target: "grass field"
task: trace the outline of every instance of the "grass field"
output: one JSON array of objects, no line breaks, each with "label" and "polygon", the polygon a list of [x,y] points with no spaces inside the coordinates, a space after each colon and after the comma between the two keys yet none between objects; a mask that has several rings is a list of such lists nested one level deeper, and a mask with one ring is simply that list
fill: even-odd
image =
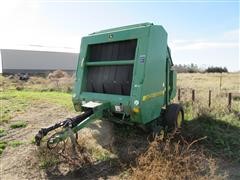
[{"label": "grass field", "polygon": [[[240,162],[240,140],[239,142],[240,134],[240,98],[239,100],[240,92],[240,73],[224,74],[217,73],[205,74],[178,74],[178,88],[182,88],[183,92],[182,96],[183,98],[182,102],[185,108],[185,117],[186,121],[185,130],[182,132],[188,137],[198,138],[206,136],[207,138],[199,143],[206,146],[208,150],[210,150],[213,155],[219,155],[219,156],[232,159],[232,160]],[[228,106],[228,99],[227,94],[231,92],[231,93],[235,94],[234,98],[232,102],[232,108],[230,113],[227,104]],[[212,104],[210,108],[208,106],[209,90],[213,91],[212,92]],[[191,100],[191,90],[195,88],[195,93],[196,99],[194,103]]]},{"label": "grass field", "polygon": [[180,73],[179,75],[178,73],[177,85],[179,88],[183,88],[194,89],[200,91],[205,91],[212,90],[218,92],[222,91],[229,92],[240,92],[240,73],[203,73],[205,74],[199,73],[193,73],[195,74],[187,73]]},{"label": "grass field", "polygon": [[4,122],[7,122],[19,112],[19,113],[23,112],[30,106],[33,101],[37,101],[39,103],[46,101],[48,102],[57,103],[57,104],[65,106],[70,109],[73,110],[73,106],[71,100],[71,95],[67,93],[55,92],[46,92],[26,91],[21,91],[9,90],[9,91],[1,93],[0,97],[1,101],[2,105],[3,104],[0,116],[1,119],[0,124]]},{"label": "grass field", "polygon": [[[186,120],[181,135],[182,139],[172,139],[169,144],[160,139],[159,145],[153,144],[148,146],[147,136],[133,129],[124,127],[117,127],[101,123],[93,124],[89,131],[83,132],[83,138],[80,143],[86,148],[80,152],[86,156],[82,156],[76,162],[72,159],[64,159],[54,151],[50,152],[42,149],[36,151],[33,141],[33,137],[40,128],[50,125],[74,114],[74,110],[72,104],[69,89],[72,85],[68,81],[58,80],[59,84],[40,78],[40,81],[36,76],[27,82],[20,82],[15,79],[8,79],[1,76],[1,88],[0,101],[1,105],[0,124],[0,139],[1,169],[0,176],[8,179],[12,176],[18,176],[24,179],[47,179],[52,177],[67,178],[74,178],[76,173],[81,176],[89,179],[89,173],[94,172],[90,177],[95,179],[105,177],[109,178],[126,179],[132,178],[139,179],[139,177],[146,178],[150,175],[157,176],[161,173],[161,177],[168,179],[172,177],[183,179],[187,177],[190,178],[220,178],[225,179],[224,171],[228,174],[228,178],[233,179],[240,179],[240,163],[240,98],[233,99],[232,109],[231,113],[227,107],[227,92],[239,93],[240,78],[240,74],[178,74],[178,88],[182,88],[182,103],[184,107]],[[213,95],[211,108],[208,108],[208,92],[211,88]],[[196,89],[196,100],[193,104],[191,100],[191,89]],[[193,164],[196,169],[189,172],[185,171],[188,166],[195,161],[200,163]],[[65,171],[58,169],[61,173],[57,175],[53,168],[65,166]],[[174,167],[185,169],[180,176],[176,176],[177,172]],[[169,163],[169,168],[163,168],[160,172],[159,168],[162,163]],[[196,141],[189,150],[187,150],[190,143]],[[159,156],[155,160],[151,160],[151,156]],[[168,156],[172,153],[175,153],[176,157]],[[220,76],[222,76],[221,89],[220,88]],[[113,141],[107,137],[114,137]],[[160,148],[161,153],[155,151]],[[50,176],[45,173],[51,171]],[[177,158],[180,162],[176,164]],[[70,173],[76,170],[75,174]],[[171,147],[169,151],[165,149]],[[171,151],[176,148],[176,146],[178,150]],[[28,164],[29,160],[33,163]],[[27,162],[22,164],[23,160]],[[222,167],[223,163],[227,165]],[[204,171],[206,173],[201,176]],[[167,174],[162,177],[165,172]]]}]

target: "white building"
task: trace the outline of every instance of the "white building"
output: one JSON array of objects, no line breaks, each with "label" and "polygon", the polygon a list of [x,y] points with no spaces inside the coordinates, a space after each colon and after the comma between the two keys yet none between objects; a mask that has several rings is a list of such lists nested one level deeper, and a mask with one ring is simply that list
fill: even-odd
[{"label": "white building", "polygon": [[1,49],[0,52],[0,73],[22,73],[26,72],[35,73],[52,71],[58,69],[59,69],[67,71],[75,71],[77,66],[78,57],[78,53],[55,52],[45,51],[20,50],[10,49]]},{"label": "white building", "polygon": [[2,74],[2,62],[1,53],[1,49],[0,51],[0,74]]}]

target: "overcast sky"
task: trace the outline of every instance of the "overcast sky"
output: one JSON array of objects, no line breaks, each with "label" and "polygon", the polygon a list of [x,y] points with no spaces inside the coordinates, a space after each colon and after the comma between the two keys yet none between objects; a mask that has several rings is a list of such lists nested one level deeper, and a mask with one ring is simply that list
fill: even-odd
[{"label": "overcast sky", "polygon": [[179,1],[163,2],[150,1],[140,2],[124,2],[118,1],[113,2],[99,1],[86,2],[74,1],[49,1],[34,0],[30,1],[24,0],[2,0],[0,3],[0,49],[27,49],[57,51],[74,52],[79,52],[80,41],[81,37],[95,31],[120,26],[145,22],[150,22],[163,25],[168,33],[168,40],[172,53],[172,57],[175,64],[186,64],[193,63],[201,66],[225,66],[232,71],[240,70],[239,53],[239,1],[227,1],[223,2],[217,1],[211,2],[193,1],[177,2]]}]

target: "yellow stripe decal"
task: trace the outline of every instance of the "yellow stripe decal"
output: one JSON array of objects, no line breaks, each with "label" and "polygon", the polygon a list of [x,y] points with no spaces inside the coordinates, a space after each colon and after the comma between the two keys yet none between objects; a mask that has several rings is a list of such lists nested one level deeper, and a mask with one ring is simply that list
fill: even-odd
[{"label": "yellow stripe decal", "polygon": [[165,88],[164,90],[157,92],[156,92],[143,96],[142,101],[146,101],[151,99],[157,97],[163,96],[165,93]]}]

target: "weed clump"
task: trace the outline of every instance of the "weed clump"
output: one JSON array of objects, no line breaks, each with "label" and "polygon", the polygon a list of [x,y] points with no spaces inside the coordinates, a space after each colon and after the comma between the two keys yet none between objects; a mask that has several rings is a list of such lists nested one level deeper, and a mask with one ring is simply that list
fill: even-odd
[{"label": "weed clump", "polygon": [[4,141],[0,141],[0,156],[2,154],[7,145],[8,144]]},{"label": "weed clump", "polygon": [[160,138],[156,138],[156,140],[150,143],[150,145],[146,152],[137,158],[137,166],[132,168],[132,179],[140,180],[147,179],[224,179],[227,175],[221,176],[217,175],[216,170],[216,164],[214,160],[205,156],[202,150],[192,148],[192,146],[196,141],[192,143],[187,143],[184,139],[174,142],[171,138],[164,140]]},{"label": "weed clump", "polygon": [[84,147],[76,146],[75,149],[72,146],[69,141],[64,141],[66,142],[62,142],[57,145],[52,149],[48,149],[44,144],[44,146],[40,146],[37,152],[37,153],[39,164],[38,164],[41,169],[43,169],[48,170],[50,174],[51,173],[56,175],[54,169],[58,169],[62,166],[63,166],[67,169],[72,169],[77,167],[81,167],[84,164],[90,164],[92,160],[91,161],[90,153],[89,155]]},{"label": "weed clump", "polygon": [[23,142],[15,140],[16,141],[10,141],[8,144],[9,146],[14,147],[14,148],[19,146],[23,144]]},{"label": "weed clump", "polygon": [[18,121],[16,122],[11,124],[10,126],[12,129],[21,128],[25,128],[27,125],[28,124],[24,121]]},{"label": "weed clump", "polygon": [[2,137],[6,135],[6,133],[4,129],[0,128],[0,137]]}]

